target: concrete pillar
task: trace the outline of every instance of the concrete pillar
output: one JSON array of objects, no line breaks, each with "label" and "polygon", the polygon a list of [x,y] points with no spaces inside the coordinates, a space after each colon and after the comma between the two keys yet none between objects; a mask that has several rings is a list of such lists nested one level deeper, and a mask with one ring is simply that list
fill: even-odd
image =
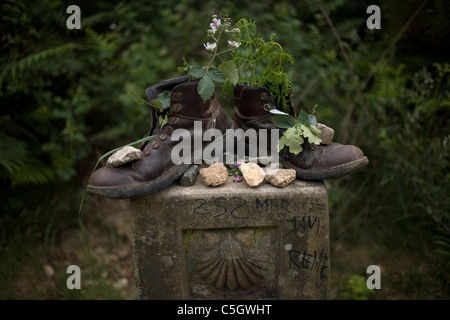
[{"label": "concrete pillar", "polygon": [[245,182],[235,183],[230,180],[220,187],[207,187],[198,179],[193,187],[183,187],[175,184],[157,193],[130,200],[134,266],[135,267],[136,299],[328,299],[330,279],[328,193],[323,182],[309,182],[298,180],[283,189],[264,183],[256,188],[251,188]]}]

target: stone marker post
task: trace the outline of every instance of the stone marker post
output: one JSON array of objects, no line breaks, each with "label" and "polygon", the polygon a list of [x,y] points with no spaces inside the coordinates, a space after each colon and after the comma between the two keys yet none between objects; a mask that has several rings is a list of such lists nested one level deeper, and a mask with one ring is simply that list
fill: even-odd
[{"label": "stone marker post", "polygon": [[264,183],[255,189],[250,187],[244,182],[234,184],[231,180],[219,187],[207,187],[198,180],[193,187],[183,187],[175,184],[157,193],[130,200],[131,210],[133,253],[137,299],[328,299],[330,276],[328,196],[324,182],[309,182],[297,180],[283,189]]}]

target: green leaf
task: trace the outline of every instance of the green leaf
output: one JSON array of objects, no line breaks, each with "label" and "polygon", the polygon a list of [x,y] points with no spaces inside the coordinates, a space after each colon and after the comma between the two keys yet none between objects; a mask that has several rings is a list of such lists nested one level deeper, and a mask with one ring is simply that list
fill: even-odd
[{"label": "green leaf", "polygon": [[312,126],[317,127],[317,121],[316,116],[312,115],[309,115],[309,124]]},{"label": "green leaf", "polygon": [[303,110],[301,110],[300,113],[299,118],[298,120],[303,124],[308,124],[309,122],[309,115]]},{"label": "green leaf", "polygon": [[312,133],[317,136],[320,136],[321,131],[318,129],[317,128],[317,127],[312,125],[311,123],[309,126],[308,126]]},{"label": "green leaf", "polygon": [[220,64],[218,68],[222,71],[228,81],[234,86],[237,84],[239,77],[238,69],[234,62],[232,61],[228,61],[221,64]]},{"label": "green leaf", "polygon": [[322,141],[318,136],[313,133],[311,129],[312,127],[309,125],[300,125],[303,133],[302,134],[304,138],[307,138],[309,143],[320,144],[321,140]]},{"label": "green leaf", "polygon": [[206,101],[212,97],[214,93],[215,89],[215,86],[213,80],[207,75],[205,75],[205,76],[201,78],[198,84],[197,89],[198,94],[201,96],[204,101]]},{"label": "green leaf", "polygon": [[202,67],[190,67],[189,70],[188,74],[194,78],[195,79],[200,78],[206,75],[206,69]]},{"label": "green leaf", "polygon": [[214,82],[221,83],[225,83],[227,79],[226,79],[225,75],[221,70],[217,69],[211,69],[208,71],[208,75]]},{"label": "green leaf", "polygon": [[159,111],[162,111],[163,110],[163,106],[161,102],[162,101],[160,101],[157,99],[153,99],[151,102],[155,107],[159,109]]},{"label": "green leaf", "polygon": [[158,94],[156,99],[152,100],[152,104],[156,107],[161,111],[170,108],[170,92],[167,90],[164,91]]},{"label": "green leaf", "polygon": [[272,123],[279,128],[286,129],[290,128],[296,125],[297,123],[293,117],[289,115],[288,115],[277,114],[272,117]]},{"label": "green leaf", "polygon": [[302,151],[302,146],[301,146],[304,142],[304,140],[302,136],[302,130],[299,124],[295,125],[295,126],[288,129],[284,132],[282,137],[279,140],[279,144],[278,148],[280,152],[284,147],[288,147],[290,153],[297,154]]},{"label": "green leaf", "polygon": [[285,146],[286,148],[287,140],[286,138],[283,134],[283,136],[279,138],[278,147],[277,151],[280,152]]},{"label": "green leaf", "polygon": [[167,112],[164,118],[160,115],[159,118],[159,125],[161,129],[168,121],[168,115]]}]

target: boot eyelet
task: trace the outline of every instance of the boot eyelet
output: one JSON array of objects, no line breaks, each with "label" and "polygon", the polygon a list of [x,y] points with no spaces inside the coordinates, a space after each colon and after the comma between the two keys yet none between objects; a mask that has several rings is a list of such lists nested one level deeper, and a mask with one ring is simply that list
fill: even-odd
[{"label": "boot eyelet", "polygon": [[167,136],[165,133],[162,133],[159,137],[160,140],[162,141],[166,140]]},{"label": "boot eyelet", "polygon": [[271,109],[271,105],[269,104],[264,104],[264,106],[263,107],[265,111],[270,111]]},{"label": "boot eyelet", "polygon": [[183,94],[180,92],[175,92],[172,96],[172,98],[174,101],[178,101],[182,98]]},{"label": "boot eyelet", "polygon": [[149,155],[151,151],[149,147],[148,146],[144,148],[143,154],[144,156],[148,156]]},{"label": "boot eyelet", "polygon": [[153,140],[151,144],[152,148],[155,149],[159,146],[159,141],[155,140]]},{"label": "boot eyelet", "polygon": [[174,129],[170,126],[167,126],[166,131],[169,135],[170,134],[172,133]]},{"label": "boot eyelet", "polygon": [[260,97],[262,98],[260,99],[267,100],[268,98],[268,96],[266,92],[262,92],[264,93],[261,93]]},{"label": "boot eyelet", "polygon": [[179,120],[179,118],[178,117],[175,117],[171,118],[171,123],[173,124],[177,124]]},{"label": "boot eyelet", "polygon": [[173,112],[180,112],[182,108],[181,104],[174,104],[173,107]]}]

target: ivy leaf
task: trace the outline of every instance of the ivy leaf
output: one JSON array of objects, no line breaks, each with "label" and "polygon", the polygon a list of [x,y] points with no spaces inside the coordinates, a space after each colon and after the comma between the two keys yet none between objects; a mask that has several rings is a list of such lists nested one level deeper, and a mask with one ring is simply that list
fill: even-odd
[{"label": "ivy leaf", "polygon": [[234,86],[237,84],[239,77],[238,69],[234,62],[232,61],[226,61],[219,65],[218,67],[223,73],[228,81]]},{"label": "ivy leaf", "polygon": [[204,101],[206,101],[212,97],[214,93],[215,89],[215,86],[213,81],[208,75],[204,75],[200,80],[197,87],[197,91]]},{"label": "ivy leaf", "polygon": [[292,116],[283,114],[277,114],[272,117],[272,123],[279,128],[286,129],[290,128],[296,125],[297,123],[295,119]]},{"label": "ivy leaf", "polygon": [[166,109],[170,108],[170,92],[167,90],[165,90],[157,95],[157,98],[152,100],[151,102],[154,106],[158,108],[161,113],[164,109]]},{"label": "ivy leaf", "polygon": [[202,67],[190,67],[189,70],[188,74],[194,78],[195,79],[201,78],[202,77],[206,75],[206,69]]},{"label": "ivy leaf", "polygon": [[225,74],[219,69],[209,69],[208,74],[209,77],[215,82],[219,83],[223,83],[227,81]]},{"label": "ivy leaf", "polygon": [[284,147],[288,147],[290,153],[297,154],[302,151],[302,146],[301,146],[304,142],[304,140],[302,136],[302,130],[299,124],[295,125],[295,126],[288,129],[284,132],[282,137],[279,140],[278,151],[281,151]]}]

